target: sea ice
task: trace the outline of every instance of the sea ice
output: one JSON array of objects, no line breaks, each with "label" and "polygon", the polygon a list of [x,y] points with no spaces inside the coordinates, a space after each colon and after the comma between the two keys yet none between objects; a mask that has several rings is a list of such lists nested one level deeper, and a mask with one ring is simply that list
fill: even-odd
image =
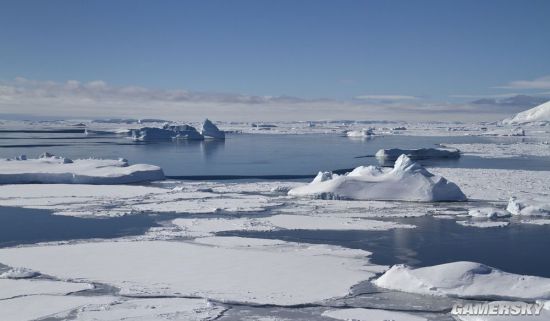
[{"label": "sea ice", "polygon": [[[227,301],[249,302],[263,304],[291,305],[315,302],[347,295],[353,285],[373,277],[381,268],[368,263],[369,252],[332,246],[319,246],[279,241],[218,237],[213,237],[206,243],[163,241],[116,241],[42,246],[0,249],[0,262],[12,266],[22,266],[38,270],[43,273],[65,279],[89,280],[112,285],[120,288],[122,294],[136,296],[192,296]],[[247,246],[237,246],[244,242]]]},{"label": "sea ice", "polygon": [[346,134],[347,137],[366,137],[370,136],[375,135],[374,130],[375,129],[369,128],[368,129],[354,130],[347,131]]},{"label": "sea ice", "polygon": [[491,299],[523,299],[530,300],[550,298],[550,279],[541,277],[521,275],[509,273],[478,263],[461,261],[426,267],[414,268],[404,265],[394,265],[374,282],[377,286],[389,289],[407,292],[433,295],[454,296],[464,298]]},{"label": "sea ice", "polygon": [[395,148],[391,149],[381,149],[375,154],[376,158],[385,161],[394,161],[398,159],[401,155],[407,155],[410,159],[414,160],[433,159],[455,159],[460,157],[460,152],[458,149],[444,148],[432,148],[410,149],[402,149]]},{"label": "sea ice", "polygon": [[288,194],[292,196],[310,196],[327,199],[383,200],[422,201],[426,202],[441,201],[465,201],[466,197],[457,185],[440,176],[433,175],[424,168],[413,161],[405,155],[401,155],[395,163],[394,168],[390,170],[374,166],[358,167],[346,175],[339,175],[328,173],[320,173],[310,184],[291,189]]},{"label": "sea ice", "polygon": [[510,213],[504,210],[498,208],[490,207],[483,207],[479,208],[473,208],[468,211],[468,215],[475,218],[482,218],[495,219],[499,218],[508,217],[510,216]]},{"label": "sea ice", "polygon": [[456,221],[457,224],[468,227],[486,228],[501,227],[505,227],[509,225],[511,223],[504,221],[483,221],[473,220],[471,221]]},{"label": "sea ice", "polygon": [[0,184],[20,184],[35,183],[58,184],[123,184],[159,180],[164,179],[164,173],[160,167],[152,165],[142,164],[128,165],[127,161],[123,160],[84,159],[70,160],[66,158],[52,156],[46,153],[37,159],[14,160],[8,159],[0,159]]},{"label": "sea ice", "polygon": [[93,286],[87,283],[75,283],[58,281],[34,279],[0,279],[0,301],[11,298],[20,296],[39,295],[37,294],[65,295],[74,292],[91,289]]}]

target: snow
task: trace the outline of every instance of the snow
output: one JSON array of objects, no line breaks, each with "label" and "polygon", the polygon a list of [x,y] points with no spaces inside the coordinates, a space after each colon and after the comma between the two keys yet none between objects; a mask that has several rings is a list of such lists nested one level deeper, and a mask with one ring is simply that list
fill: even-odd
[{"label": "snow", "polygon": [[310,196],[327,199],[386,200],[422,201],[428,202],[439,201],[465,201],[466,197],[458,186],[442,177],[433,175],[406,156],[402,154],[395,163],[394,168],[390,170],[376,166],[358,167],[346,175],[341,175],[321,173],[309,184],[291,189],[288,194],[292,196]]},{"label": "snow", "polygon": [[550,101],[549,101],[535,107],[519,113],[510,119],[504,120],[504,123],[517,123],[522,124],[520,123],[539,122],[550,122]]},{"label": "snow", "polygon": [[280,241],[276,244],[267,244],[263,239],[258,242],[263,245],[254,244],[254,239],[245,239],[249,246],[238,247],[238,238],[213,237],[211,245],[204,243],[153,241],[127,241],[72,244],[0,249],[0,262],[13,266],[22,266],[38,270],[45,274],[65,279],[89,280],[109,284],[121,288],[121,294],[136,296],[196,296],[222,300],[268,304],[290,305],[315,302],[348,294],[351,287],[359,282],[370,279],[381,268],[368,265],[368,252],[331,246],[305,246],[295,243]]},{"label": "snow", "polygon": [[43,155],[37,159],[14,160],[8,159],[0,159],[0,184],[18,184],[35,183],[58,184],[123,184],[159,180],[164,179],[164,174],[161,168],[157,166],[144,164],[128,165],[127,161],[121,159],[117,160],[87,159],[70,160],[66,158],[53,156]]},{"label": "snow", "polygon": [[16,321],[26,321],[40,319],[50,317],[66,319],[69,313],[77,308],[91,304],[107,304],[115,299],[111,297],[99,296],[69,296],[47,295],[35,295],[19,297],[7,300],[0,300],[0,309],[3,320]]},{"label": "snow", "polygon": [[24,268],[16,267],[18,268],[12,268],[5,272],[1,273],[0,274],[0,279],[24,279],[36,277],[40,275],[40,273],[39,272]]},{"label": "snow", "polygon": [[508,202],[507,211],[514,215],[538,216],[545,215],[550,215],[550,198],[545,199],[541,199],[525,198],[519,199],[516,197],[511,197]]},{"label": "snow", "polygon": [[225,133],[222,131],[208,119],[206,119],[202,124],[200,133],[206,138],[217,139],[225,139]]},{"label": "snow", "polygon": [[428,321],[428,319],[421,316],[416,315],[409,313],[382,310],[378,309],[350,308],[343,309],[330,310],[323,312],[323,316],[339,320],[352,321],[381,321],[385,320],[404,321]]},{"label": "snow", "polygon": [[93,305],[88,305],[83,307],[78,310],[74,319],[76,321],[112,321],[121,320],[144,321],[155,321],[182,320],[189,321],[212,320],[220,316],[225,309],[220,306],[215,306],[206,300],[200,299],[178,298],[153,298],[149,299],[141,298],[140,299],[120,300],[114,301],[109,304]]},{"label": "snow", "polygon": [[509,273],[478,263],[461,261],[426,267],[414,268],[404,265],[394,265],[374,282],[377,286],[389,289],[414,293],[444,296],[454,296],[464,298],[491,299],[497,298],[534,300],[550,298],[550,279],[541,277],[521,275]]},{"label": "snow", "polygon": [[460,152],[458,149],[444,148],[432,148],[410,149],[402,149],[395,148],[391,149],[381,149],[375,154],[376,158],[380,159],[384,161],[392,161],[397,160],[399,156],[403,155],[407,155],[410,159],[414,160],[433,159],[455,159],[460,157]]}]

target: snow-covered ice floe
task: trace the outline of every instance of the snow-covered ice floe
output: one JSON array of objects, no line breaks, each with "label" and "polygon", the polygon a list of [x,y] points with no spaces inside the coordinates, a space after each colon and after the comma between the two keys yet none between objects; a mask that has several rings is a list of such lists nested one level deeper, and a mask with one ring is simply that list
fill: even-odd
[{"label": "snow-covered ice floe", "polygon": [[550,215],[550,198],[542,199],[525,198],[519,199],[516,197],[511,197],[508,202],[507,211],[514,215],[542,216]]},{"label": "snow-covered ice floe", "polygon": [[354,308],[344,308],[340,309],[330,310],[323,312],[323,316],[338,320],[353,321],[381,321],[385,320],[404,321],[428,321],[427,318],[417,315],[408,313],[376,309]]},{"label": "snow-covered ice floe", "polygon": [[550,122],[550,101],[549,101],[528,110],[521,112],[517,114],[513,117],[509,119],[502,121],[505,123],[512,124],[516,123],[517,124],[535,122]]},{"label": "snow-covered ice floe", "polygon": [[478,263],[461,261],[426,267],[414,268],[404,265],[395,265],[373,282],[378,286],[389,289],[413,293],[481,299],[512,299],[527,300],[550,299],[550,279],[541,277],[521,275],[509,273]]},{"label": "snow-covered ice floe", "polygon": [[475,218],[483,218],[494,219],[508,217],[510,216],[510,213],[505,210],[493,207],[482,207],[478,208],[473,208],[468,211],[468,215]]},{"label": "snow-covered ice floe", "polygon": [[123,184],[159,180],[164,179],[164,174],[161,168],[153,165],[141,164],[129,165],[126,159],[111,160],[99,159],[83,159],[71,160],[67,158],[59,157],[45,153],[36,159],[27,159],[27,157],[21,156],[16,159],[0,159],[0,184],[18,184],[35,183],[58,184]]},{"label": "snow-covered ice floe", "polygon": [[195,242],[137,241],[115,241],[0,249],[0,262],[12,266],[23,266],[60,278],[103,283],[118,287],[123,295],[136,296],[169,296],[210,298],[216,300],[265,304],[291,305],[315,302],[347,295],[351,287],[360,282],[371,278],[386,268],[368,263],[369,252],[326,245],[312,245],[272,240],[232,237],[199,238]]},{"label": "snow-covered ice floe", "polygon": [[456,159],[460,157],[460,150],[452,148],[432,148],[410,149],[402,149],[394,148],[392,149],[380,149],[375,155],[375,157],[381,160],[386,161],[394,161],[398,159],[401,155],[405,155],[413,160],[436,159]]},{"label": "snow-covered ice floe", "polygon": [[291,189],[288,194],[292,196],[310,196],[321,198],[367,200],[395,200],[431,202],[436,201],[465,201],[466,197],[457,185],[440,176],[433,175],[420,165],[414,162],[405,155],[401,155],[395,163],[394,168],[390,170],[376,166],[358,167],[348,174],[339,175],[328,172],[320,172],[310,184]]},{"label": "snow-covered ice floe", "polygon": [[485,228],[504,227],[508,226],[510,223],[506,221],[487,221],[474,220],[470,221],[456,221],[457,224],[468,227]]},{"label": "snow-covered ice floe", "polygon": [[447,146],[460,149],[463,154],[486,158],[509,158],[533,156],[538,157],[550,157],[550,145],[541,143],[520,143],[504,144],[482,143],[476,143],[472,144],[448,144],[444,145]]}]

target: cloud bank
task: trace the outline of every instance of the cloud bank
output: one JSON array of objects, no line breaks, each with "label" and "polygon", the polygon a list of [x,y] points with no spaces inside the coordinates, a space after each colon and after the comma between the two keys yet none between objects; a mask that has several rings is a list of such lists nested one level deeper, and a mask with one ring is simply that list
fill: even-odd
[{"label": "cloud bank", "polygon": [[463,104],[427,101],[418,97],[401,95],[362,95],[349,100],[317,99],[308,99],[286,96],[262,96],[228,93],[191,91],[180,89],[162,89],[137,86],[113,86],[101,80],[86,82],[71,80],[63,82],[33,80],[19,77],[10,81],[0,81],[0,117],[10,114],[67,118],[160,118],[176,120],[196,121],[208,117],[225,121],[284,121],[307,120],[341,120],[346,119],[369,120],[407,120],[418,121],[422,120],[457,121],[484,120],[497,120],[521,110],[502,109],[497,105],[488,105],[467,103]]}]

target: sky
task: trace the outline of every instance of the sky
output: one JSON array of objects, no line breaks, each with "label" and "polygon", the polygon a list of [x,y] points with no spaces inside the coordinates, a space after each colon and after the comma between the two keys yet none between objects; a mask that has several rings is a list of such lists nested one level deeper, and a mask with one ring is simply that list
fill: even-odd
[{"label": "sky", "polygon": [[[540,0],[385,1],[261,0],[234,1],[50,0],[3,0],[0,6],[0,114],[8,114],[107,117],[116,116],[213,117],[300,118],[315,119],[341,117],[377,118],[424,117],[432,110],[444,117],[468,118],[473,110],[489,120],[525,107],[499,104],[499,100],[519,94],[550,98],[550,1]],[[480,98],[496,99],[491,105],[469,104]]]}]

